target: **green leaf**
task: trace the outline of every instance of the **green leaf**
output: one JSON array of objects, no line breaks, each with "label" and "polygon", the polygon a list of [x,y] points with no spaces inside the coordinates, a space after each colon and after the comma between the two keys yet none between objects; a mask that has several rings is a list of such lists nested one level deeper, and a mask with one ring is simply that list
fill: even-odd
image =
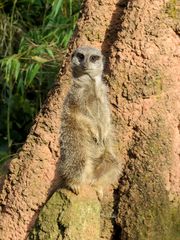
[{"label": "green leaf", "polygon": [[24,82],[22,77],[20,77],[17,83],[17,91],[19,92],[20,90],[22,96],[23,94],[24,96]]},{"label": "green leaf", "polygon": [[48,48],[46,50],[50,57],[52,57],[54,60],[54,55],[52,50]]},{"label": "green leaf", "polygon": [[16,66],[15,73],[15,77],[16,81],[17,81],[20,70],[20,62],[18,61]]},{"label": "green leaf", "polygon": [[60,11],[60,10],[63,0],[55,0],[52,5],[52,15],[54,19]]},{"label": "green leaf", "polygon": [[27,73],[26,80],[26,87],[30,86],[32,82],[37,74],[41,66],[39,63],[34,64],[30,65],[30,66]]},{"label": "green leaf", "polygon": [[37,56],[32,56],[31,58],[36,61],[40,63],[44,63],[50,61],[48,59]]}]

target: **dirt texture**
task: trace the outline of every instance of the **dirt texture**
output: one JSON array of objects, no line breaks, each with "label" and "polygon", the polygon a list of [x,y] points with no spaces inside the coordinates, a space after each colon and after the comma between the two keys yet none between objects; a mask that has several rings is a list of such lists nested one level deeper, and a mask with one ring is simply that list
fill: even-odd
[{"label": "dirt texture", "polygon": [[[117,146],[119,153],[119,158],[124,164],[124,170],[120,179],[119,187],[114,190],[110,189],[101,203],[100,223],[101,227],[100,231],[101,239],[141,240],[180,240],[180,207],[179,202],[180,196],[180,69],[179,8],[179,1],[155,0],[131,0],[127,1],[99,0],[87,0],[84,4],[82,13],[75,33],[68,50],[64,65],[60,72],[58,80],[39,114],[23,148],[16,159],[12,160],[9,171],[4,182],[0,196],[0,240],[26,239],[38,215],[39,211],[56,188],[60,179],[58,179],[60,114],[63,102],[71,83],[69,60],[71,51],[81,45],[90,45],[101,48],[103,52],[107,57],[105,80],[109,87],[109,94],[113,115],[113,122],[116,128]],[[34,236],[40,236],[47,222],[49,211],[42,222],[41,214],[36,224],[40,221],[43,229],[37,229],[37,224],[33,230]],[[63,193],[55,193],[47,204],[56,201]],[[49,224],[57,229],[56,212],[53,224],[50,220]],[[87,192],[87,199],[94,193],[90,188]],[[63,239],[63,231],[61,231],[56,239]],[[46,234],[50,234],[52,228],[46,227]],[[71,199],[75,196],[67,195]],[[42,212],[46,212],[47,205]],[[98,205],[98,199],[94,200]],[[99,219],[99,211],[96,218]]]},{"label": "dirt texture", "polygon": [[[126,163],[123,175],[120,180],[119,188],[116,193],[116,204],[117,215],[115,228],[117,232],[115,239],[132,239],[136,240],[147,239],[157,240],[176,239],[180,239],[180,222],[179,207],[180,185],[180,134],[179,130],[180,116],[180,40],[176,30],[176,19],[172,17],[170,8],[172,8],[172,1],[145,1],[139,0],[129,2],[121,27],[123,27],[111,49],[113,58],[110,61],[110,70],[109,81],[111,88],[111,97],[114,107],[115,119],[118,131],[121,151],[120,155],[124,158]],[[174,1],[174,9],[177,8]]]},{"label": "dirt texture", "polygon": [[52,90],[49,94],[46,101],[37,117],[29,135],[22,149],[16,158],[11,161],[9,171],[4,181],[0,196],[0,240],[15,240],[26,239],[30,230],[33,226],[38,213],[41,208],[52,194],[56,188],[60,180],[58,177],[58,168],[60,153],[59,140],[60,116],[63,102],[71,83],[70,63],[70,54],[77,46],[84,45],[94,45],[92,46],[100,47],[105,37],[107,27],[110,21],[115,8],[116,1],[109,0],[101,1],[90,1],[85,1],[79,22],[73,38],[68,50],[67,55],[59,75],[58,80]]}]

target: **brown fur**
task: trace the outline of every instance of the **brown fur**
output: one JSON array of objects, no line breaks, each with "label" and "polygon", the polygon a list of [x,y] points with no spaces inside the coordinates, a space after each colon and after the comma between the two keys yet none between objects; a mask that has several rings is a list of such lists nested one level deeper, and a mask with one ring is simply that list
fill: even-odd
[{"label": "brown fur", "polygon": [[[60,174],[63,181],[63,185],[67,186],[73,190],[73,192],[78,193],[81,184],[92,184],[98,188],[102,188],[106,185],[112,183],[117,180],[120,172],[120,166],[113,152],[112,143],[112,129],[109,103],[107,97],[107,90],[105,85],[102,80],[103,62],[103,57],[99,50],[92,48],[86,47],[77,49],[75,53],[80,52],[84,54],[84,62],[86,61],[87,68],[83,74],[83,69],[78,75],[76,71],[76,64],[80,67],[78,63],[72,64],[74,79],[70,90],[65,100],[62,115],[61,140],[61,158],[62,160],[60,168]],[[92,63],[87,64],[92,54],[96,54],[100,56],[99,63],[95,62],[92,67]],[[72,62],[78,59],[72,60]]]}]

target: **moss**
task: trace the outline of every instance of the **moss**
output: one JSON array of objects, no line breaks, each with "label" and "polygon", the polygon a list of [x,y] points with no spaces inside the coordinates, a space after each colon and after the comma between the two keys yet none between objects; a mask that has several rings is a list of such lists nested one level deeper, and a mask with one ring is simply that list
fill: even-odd
[{"label": "moss", "polygon": [[171,221],[172,222],[171,227],[170,238],[167,240],[179,240],[180,238],[180,204],[179,204],[176,206],[171,207],[170,211]]},{"label": "moss", "polygon": [[149,75],[145,75],[144,83],[143,90],[142,88],[143,95],[144,97],[148,97],[152,95],[158,95],[156,96],[160,95],[163,89],[163,82],[164,74],[159,71],[155,71],[154,73]]},{"label": "moss", "polygon": [[140,240],[152,239],[153,240],[179,240],[180,238],[180,220],[179,215],[180,217],[179,207],[176,207],[167,205],[163,206],[164,208],[162,212],[162,209],[163,201],[161,206],[152,207],[150,209],[146,209],[143,215],[143,228],[141,224],[141,226],[138,230],[137,239]]},{"label": "moss", "polygon": [[44,207],[41,212],[35,226],[30,235],[29,239],[47,240],[62,239],[67,240],[84,239],[95,240],[99,238],[100,232],[100,207],[99,202],[95,199],[91,198],[87,198],[80,196],[76,196],[68,191],[64,190],[60,190],[54,194]]},{"label": "moss", "polygon": [[[153,158],[153,163],[154,161],[157,167],[161,167],[161,164],[159,165],[163,160],[163,163],[166,168],[168,166],[166,165],[171,157],[172,150],[171,137],[171,129],[167,126],[163,117],[158,116],[158,112],[157,115],[157,116],[152,126],[153,130],[149,135],[147,139],[146,153]],[[166,161],[164,163],[163,159],[164,160]]]},{"label": "moss", "polygon": [[166,4],[165,11],[169,16],[170,17],[176,20],[179,20],[180,18],[180,8],[179,4],[177,0],[171,0]]},{"label": "moss", "polygon": [[177,0],[170,0],[166,5],[166,7],[165,11],[170,17],[175,18],[177,17],[177,9],[176,8]]},{"label": "moss", "polygon": [[[122,87],[122,96],[127,99],[133,101],[140,97],[144,98],[148,98],[153,95],[159,96],[162,92],[163,88],[163,80],[165,77],[163,73],[159,70],[152,70],[151,72],[147,73],[138,72],[135,68],[129,77],[129,79],[123,82]],[[143,78],[142,79],[142,74],[145,77]]]},{"label": "moss", "polygon": [[170,240],[178,239],[179,235],[178,229],[179,221],[178,209],[173,207],[169,200],[168,193],[165,186],[163,175],[164,170],[167,170],[172,157],[171,129],[167,127],[165,120],[165,112],[159,110],[156,105],[156,111],[152,110],[150,119],[146,119],[147,125],[142,124],[134,126],[134,132],[133,141],[128,153],[131,160],[126,167],[122,181],[126,179],[126,187],[125,184],[120,189],[120,194],[119,215],[118,220],[122,230],[122,239],[141,240]]},{"label": "moss", "polygon": [[[168,194],[165,187],[164,181],[161,175],[166,168],[167,170],[171,157],[172,148],[171,150],[172,143],[171,145],[170,129],[166,125],[163,117],[157,116],[152,124],[152,131],[149,135],[146,140],[146,145],[143,150],[146,156],[146,160],[144,159],[145,163],[140,165],[144,166],[143,167],[143,175],[140,176],[137,183],[140,186],[143,193],[143,199],[147,202],[143,208],[142,206],[143,202],[138,206],[139,210],[143,216],[144,220],[140,228],[138,239],[141,240],[147,239],[166,240],[175,240],[174,236],[177,234],[174,222],[172,221],[172,207],[169,201]],[[179,217],[176,210],[174,210],[174,217],[177,221]]]},{"label": "moss", "polygon": [[49,201],[44,207],[41,212],[35,226],[30,235],[29,239],[39,239],[50,240],[57,239],[58,235],[59,237],[60,232],[57,220],[61,211],[62,213],[68,207],[70,203],[68,199],[63,195],[62,196],[60,192],[56,192]]}]

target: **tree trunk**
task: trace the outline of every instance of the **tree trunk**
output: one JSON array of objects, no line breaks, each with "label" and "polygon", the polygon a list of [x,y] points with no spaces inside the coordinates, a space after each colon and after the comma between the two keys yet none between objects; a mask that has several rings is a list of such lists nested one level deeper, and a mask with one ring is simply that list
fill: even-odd
[{"label": "tree trunk", "polygon": [[[180,208],[179,203],[180,187],[180,70],[179,27],[177,23],[179,18],[179,2],[170,0],[136,0],[132,1],[102,0],[87,0],[84,5],[82,15],[78,22],[77,30],[70,45],[65,63],[55,87],[50,93],[47,100],[38,116],[25,144],[16,159],[12,160],[9,170],[4,182],[0,196],[1,213],[0,218],[0,239],[25,239],[32,228],[39,211],[53,192],[58,183],[59,145],[60,114],[64,98],[70,86],[70,78],[69,53],[79,45],[92,45],[100,48],[108,58],[106,69],[106,80],[110,90],[109,96],[112,108],[114,125],[116,129],[117,143],[119,158],[124,164],[124,168],[118,188],[113,191],[109,190],[101,204],[101,213],[99,203],[92,189],[88,187],[77,197],[65,190],[60,190],[53,195],[41,212],[29,239],[96,239],[100,237],[104,239],[139,240],[180,240]],[[92,231],[93,222],[96,229]],[[74,225],[77,219],[78,225]]]}]

